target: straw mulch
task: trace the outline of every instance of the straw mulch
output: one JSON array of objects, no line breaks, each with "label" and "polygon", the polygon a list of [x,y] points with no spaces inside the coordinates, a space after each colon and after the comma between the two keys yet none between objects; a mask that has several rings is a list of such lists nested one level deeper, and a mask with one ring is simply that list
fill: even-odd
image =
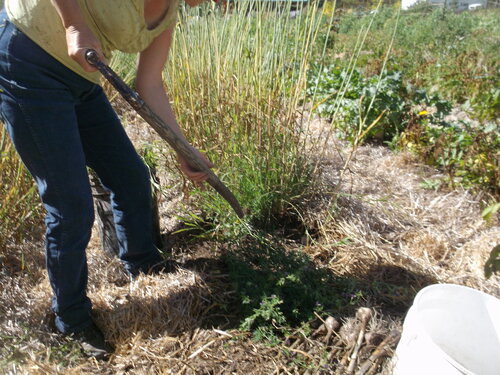
[{"label": "straw mulch", "polygon": [[[373,293],[367,294],[349,316],[318,316],[305,327],[298,327],[279,344],[274,346],[252,340],[250,333],[239,331],[231,313],[234,293],[224,269],[217,264],[220,249],[206,243],[187,250],[182,243],[174,243],[174,255],[183,258],[214,258],[205,267],[186,267],[175,273],[155,277],[143,276],[132,282],[128,280],[118,261],[103,255],[96,235],[89,248],[89,294],[94,304],[96,320],[117,350],[108,362],[100,362],[82,357],[77,347],[53,332],[49,310],[50,290],[44,267],[42,242],[33,242],[12,246],[1,256],[0,281],[0,373],[18,374],[281,374],[390,374],[392,354],[398,339],[404,315],[419,289],[433,283],[453,283],[469,286],[500,297],[500,277],[485,278],[483,267],[491,249],[500,242],[500,225],[498,217],[487,224],[481,217],[481,197],[462,190],[424,189],[422,180],[439,177],[438,172],[415,162],[409,155],[393,153],[382,147],[364,146],[356,151],[339,185],[339,171],[351,150],[333,138],[319,160],[322,173],[322,188],[304,204],[303,218],[310,235],[288,245],[292,248],[305,252],[320,266],[327,267],[335,274],[353,278],[373,288]],[[174,188],[166,193],[173,198],[161,204],[162,228],[167,232],[177,225],[172,216],[183,194],[174,194],[181,186],[168,182]],[[127,129],[136,140],[158,140],[144,126]],[[371,315],[368,319],[358,307],[369,307]],[[161,170],[163,182],[168,178],[168,170]],[[390,285],[385,290],[374,285]]]},{"label": "straw mulch", "polygon": [[[449,190],[445,188],[430,190],[423,187],[423,181],[442,177],[437,171],[418,163],[405,153],[395,154],[384,147],[365,146],[358,149],[344,177],[341,195],[335,200],[336,208],[334,219],[327,224],[320,224],[323,239],[350,238],[349,246],[331,246],[319,240],[318,256],[335,256],[331,264],[335,272],[368,276],[372,280],[384,280],[398,275],[387,275],[387,269],[399,267],[402,280],[412,272],[413,286],[419,289],[431,282],[452,283],[468,286],[500,297],[500,289],[497,276],[486,281],[483,268],[492,249],[500,243],[500,228],[498,215],[489,223],[482,218],[482,197],[461,189]],[[325,177],[335,184],[337,175],[330,168],[325,170]],[[334,165],[338,156],[330,155]]]},{"label": "straw mulch", "polygon": [[[89,252],[90,275],[89,295],[93,302],[96,321],[102,328],[107,338],[117,349],[108,362],[82,358],[78,347],[54,333],[52,319],[49,309],[50,289],[47,279],[41,272],[41,258],[28,259],[29,268],[16,274],[8,272],[2,273],[1,306],[2,357],[9,359],[9,364],[3,370],[10,374],[83,374],[90,373],[113,374],[291,374],[315,373],[322,374],[345,373],[360,333],[360,323],[355,318],[336,321],[333,327],[320,319],[310,322],[314,332],[308,335],[300,328],[290,334],[285,342],[275,347],[253,341],[248,333],[231,328],[230,318],[223,315],[217,305],[229,301],[226,276],[215,270],[211,273],[183,269],[171,274],[156,276],[142,276],[130,283],[117,261],[108,258],[93,245]],[[384,350],[382,360],[390,354],[398,335],[397,324],[384,322],[376,315],[368,323],[361,336],[366,339],[358,353],[368,369],[378,369],[379,360],[373,367],[367,357],[378,347]],[[379,346],[394,329],[388,347]]]}]

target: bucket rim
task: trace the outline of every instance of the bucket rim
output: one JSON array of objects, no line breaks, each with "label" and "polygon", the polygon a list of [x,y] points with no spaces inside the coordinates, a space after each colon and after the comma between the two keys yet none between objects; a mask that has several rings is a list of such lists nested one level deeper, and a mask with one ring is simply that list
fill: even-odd
[{"label": "bucket rim", "polygon": [[427,286],[423,288],[416,294],[413,302],[413,306],[423,298],[425,294],[430,292],[431,290],[446,287],[450,287],[456,289],[460,289],[475,293],[497,301],[500,304],[500,299],[490,294],[483,292],[483,291],[466,286],[457,284],[449,283],[438,283],[436,284],[432,284]]}]

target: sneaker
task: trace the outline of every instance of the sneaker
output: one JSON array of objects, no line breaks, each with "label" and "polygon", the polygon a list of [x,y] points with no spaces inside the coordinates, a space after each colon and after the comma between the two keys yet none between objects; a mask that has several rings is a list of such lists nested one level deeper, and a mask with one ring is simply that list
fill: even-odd
[{"label": "sneaker", "polygon": [[93,321],[90,326],[79,332],[70,334],[69,337],[73,340],[77,342],[81,345],[84,355],[98,359],[107,359],[114,350],[111,345],[107,343],[101,330],[97,326]]}]

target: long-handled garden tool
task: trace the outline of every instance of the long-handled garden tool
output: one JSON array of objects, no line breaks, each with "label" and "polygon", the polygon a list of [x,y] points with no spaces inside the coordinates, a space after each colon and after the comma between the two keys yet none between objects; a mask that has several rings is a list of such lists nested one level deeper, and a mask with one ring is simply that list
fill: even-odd
[{"label": "long-handled garden tool", "polygon": [[85,56],[88,63],[96,67],[105,78],[152,128],[159,134],[161,138],[168,142],[173,149],[188,162],[191,167],[208,175],[207,181],[231,206],[240,218],[244,217],[243,211],[239,203],[233,194],[199,156],[192,151],[192,147],[184,138],[180,138],[171,128],[168,124],[163,121],[141,98],[138,93],[131,89],[110,67],[100,60],[99,56],[95,50],[89,49]]}]

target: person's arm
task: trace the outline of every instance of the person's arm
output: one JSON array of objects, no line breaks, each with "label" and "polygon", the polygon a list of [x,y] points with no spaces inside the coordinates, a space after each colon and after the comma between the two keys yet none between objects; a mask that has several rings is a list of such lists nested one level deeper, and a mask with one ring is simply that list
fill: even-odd
[{"label": "person's arm", "polygon": [[85,53],[88,49],[92,49],[96,50],[102,60],[105,61],[102,51],[101,45],[99,41],[86,23],[77,0],[51,0],[59,15],[65,29],[68,55],[81,65],[84,70],[90,72],[96,71],[96,68],[89,64],[85,58]]},{"label": "person's arm", "polygon": [[[177,122],[163,83],[162,73],[167,60],[173,33],[173,28],[170,28],[158,36],[154,40],[145,50],[140,53],[139,58],[136,81],[136,88],[139,94],[147,104],[164,122],[168,124],[177,135],[184,137],[181,129]],[[184,158],[178,156],[181,169],[187,177],[196,182],[206,181],[207,175],[190,167]],[[206,163],[209,168],[213,167],[213,164],[206,159],[204,155],[193,147],[193,152],[198,153]]]}]

